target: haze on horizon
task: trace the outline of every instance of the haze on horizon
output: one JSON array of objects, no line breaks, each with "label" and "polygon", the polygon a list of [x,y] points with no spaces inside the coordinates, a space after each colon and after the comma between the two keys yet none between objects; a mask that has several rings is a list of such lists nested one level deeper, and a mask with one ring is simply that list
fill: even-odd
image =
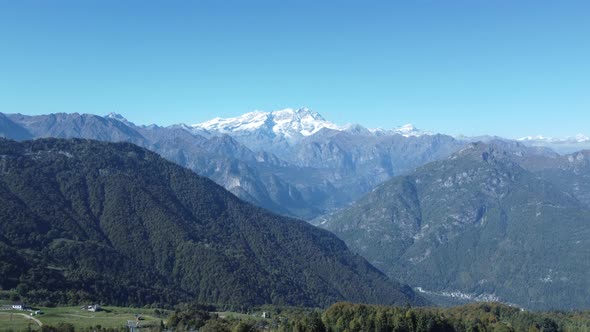
[{"label": "haze on horizon", "polygon": [[357,123],[367,127],[391,128],[410,123],[422,129],[441,133],[473,135],[492,134],[512,138],[541,134],[556,137],[589,134],[590,70],[587,61],[590,56],[590,23],[586,18],[590,5],[583,1],[540,2],[536,1],[371,1],[367,2],[333,1],[318,3],[311,1],[228,1],[170,2],[166,5],[136,1],[118,1],[85,2],[59,0],[55,1],[17,1],[0,3],[0,70],[1,112],[31,114],[62,112],[105,114],[117,111],[136,124],[200,123],[215,117],[233,117],[255,110],[270,111],[285,108],[309,107],[336,124]]}]

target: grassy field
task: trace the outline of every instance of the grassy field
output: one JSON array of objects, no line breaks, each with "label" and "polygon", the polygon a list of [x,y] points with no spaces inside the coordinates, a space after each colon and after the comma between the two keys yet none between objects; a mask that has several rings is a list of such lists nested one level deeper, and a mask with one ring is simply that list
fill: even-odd
[{"label": "grassy field", "polygon": [[233,312],[215,312],[220,318],[231,319],[249,320],[262,321],[266,320],[266,319],[259,316],[254,316],[246,314],[239,313]]},{"label": "grassy field", "polygon": [[40,329],[37,323],[17,313],[4,312],[0,312],[0,331],[7,331],[11,330],[16,331],[27,331],[30,325],[31,330],[38,330]]},{"label": "grassy field", "polygon": [[[141,326],[153,325],[155,326],[159,325],[161,320],[166,320],[168,313],[162,310],[164,316],[160,317],[156,317],[153,309],[128,308],[116,307],[103,307],[104,311],[94,312],[89,312],[78,307],[67,307],[45,308],[35,308],[45,313],[33,317],[37,319],[44,325],[56,325],[59,323],[67,323],[71,324],[78,329],[92,327],[99,325],[103,327],[121,327],[126,326],[128,320],[136,320],[136,314],[144,318],[140,322]],[[14,330],[15,331],[22,331],[27,330],[29,325],[34,329],[39,329],[39,325],[19,314],[29,315],[28,311],[23,312],[13,311],[0,312],[0,331]],[[12,313],[12,321],[10,319]]]}]

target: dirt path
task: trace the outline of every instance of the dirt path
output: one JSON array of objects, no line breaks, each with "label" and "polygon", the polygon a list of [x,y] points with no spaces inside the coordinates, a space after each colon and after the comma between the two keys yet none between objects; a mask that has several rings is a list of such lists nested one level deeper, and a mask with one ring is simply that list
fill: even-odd
[{"label": "dirt path", "polygon": [[9,315],[13,314],[14,315],[19,315],[31,320],[32,320],[41,327],[43,325],[41,321],[29,315],[22,313],[10,313],[0,312],[0,314]]}]

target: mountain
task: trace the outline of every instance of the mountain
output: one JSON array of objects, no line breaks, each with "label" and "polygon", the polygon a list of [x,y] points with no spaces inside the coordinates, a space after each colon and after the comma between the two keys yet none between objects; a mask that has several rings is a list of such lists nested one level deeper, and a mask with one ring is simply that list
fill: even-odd
[{"label": "mountain", "polygon": [[206,122],[192,125],[193,132],[206,137],[218,135],[230,135],[254,151],[263,150],[268,150],[280,155],[283,150],[298,144],[303,139],[316,134],[324,130],[329,130],[339,132],[346,132],[362,136],[384,136],[400,135],[406,137],[414,137],[426,135],[431,135],[431,133],[420,130],[411,124],[407,124],[393,129],[367,129],[357,124],[340,126],[328,121],[318,113],[307,108],[292,109],[288,108],[269,112],[258,111],[247,113],[237,117],[229,118],[215,118]]},{"label": "mountain", "polygon": [[338,126],[324,119],[321,115],[306,108],[294,109],[287,108],[282,110],[267,112],[258,111],[247,113],[239,117],[224,119],[220,118],[216,118],[200,124],[196,124],[191,126],[197,130],[202,130],[226,134],[238,134],[257,131],[264,131],[268,137],[273,137],[280,136],[288,140],[295,140],[304,136],[309,136],[314,134],[324,128],[339,130]]},{"label": "mountain", "polygon": [[288,140],[292,142],[307,136],[310,136],[325,128],[340,131],[358,131],[360,128],[365,133],[372,133],[378,135],[393,135],[398,134],[406,137],[415,136],[429,135],[429,132],[422,131],[411,124],[407,124],[390,130],[380,129],[366,129],[359,125],[350,125],[340,126],[328,121],[318,113],[307,108],[292,109],[291,107],[285,109],[268,112],[258,111],[246,113],[240,116],[231,118],[215,118],[206,122],[192,125],[196,132],[202,131],[212,134],[249,135],[257,131],[261,137],[280,137]]},{"label": "mountain", "polygon": [[579,134],[572,137],[567,137],[563,139],[551,137],[546,137],[542,135],[533,136],[529,136],[518,139],[518,141],[527,142],[536,142],[559,143],[566,143],[564,142],[573,143],[582,143],[589,142],[590,138],[583,134]]},{"label": "mountain", "polygon": [[520,166],[549,182],[557,186],[560,190],[568,192],[572,194],[582,203],[590,208],[590,150],[585,150],[579,151],[569,154],[562,155],[547,147],[535,146],[530,146],[520,141],[510,141],[496,138],[488,140],[488,143],[510,153],[511,159]]},{"label": "mountain", "polygon": [[[31,137],[36,138],[44,137],[67,138],[91,138],[104,141],[125,141],[140,145],[145,144],[145,139],[133,128],[121,121],[109,118],[73,113],[75,114],[58,113],[46,115],[29,116],[18,114],[10,114],[8,116],[12,122],[17,124],[28,132]],[[6,138],[13,138],[10,135]]]},{"label": "mountain", "polygon": [[590,149],[590,137],[582,134],[578,134],[572,137],[560,138],[550,137],[546,137],[542,135],[532,136],[526,136],[517,140],[529,146],[541,146],[550,148],[560,153],[564,154],[571,153],[586,149]]},{"label": "mountain", "polygon": [[410,137],[415,136],[413,137],[428,135],[434,135],[430,132],[421,130],[417,128],[411,124],[406,124],[390,130],[378,128],[374,129],[369,129],[370,132],[376,135],[401,135],[405,137]]},{"label": "mountain", "polygon": [[189,300],[210,303],[237,305],[273,304],[307,306],[325,306],[340,300],[376,303],[423,303],[410,289],[392,281],[362,258],[349,252],[343,242],[330,233],[298,220],[281,217],[243,202],[216,184],[149,151],[128,143],[108,143],[85,140],[40,139],[21,143],[0,139],[0,272],[0,286],[4,289],[14,289],[28,301],[62,303],[97,302],[142,305],[156,303],[172,304]]},{"label": "mountain", "polygon": [[113,142],[130,142],[149,149],[218,183],[242,199],[280,214],[310,220],[354,201],[383,181],[431,161],[444,158],[466,144],[444,135],[418,135],[415,128],[405,127],[403,136],[394,130],[377,132],[358,126],[339,127],[326,121],[317,113],[307,109],[292,110],[288,109],[268,113],[256,112],[234,119],[210,121],[209,125],[198,127],[179,125],[161,127],[156,125],[137,126],[118,114],[112,113],[104,117],[90,114],[54,114],[35,116],[8,114],[0,116],[0,136],[18,140],[47,137],[82,138]]},{"label": "mountain", "polygon": [[[425,165],[406,175],[395,177],[376,188],[355,204],[322,220],[321,226],[333,232],[345,241],[352,250],[362,255],[387,274],[411,285],[425,294],[474,300],[490,300],[501,301],[532,309],[560,309],[583,308],[590,306],[590,209],[562,186],[532,170],[525,169],[526,163],[535,164],[534,158],[547,162],[551,160],[552,156],[540,156],[517,143],[501,144],[473,143],[448,158]],[[586,158],[569,156],[581,164]]]},{"label": "mountain", "polygon": [[558,186],[561,190],[570,192],[582,203],[590,208],[590,150],[583,150],[571,154],[554,156],[547,158],[540,157],[534,158],[519,158],[518,162],[521,166]]},{"label": "mountain", "polygon": [[24,128],[18,125],[5,115],[0,112],[0,137],[9,137],[18,140],[22,140],[31,139],[33,136]]}]

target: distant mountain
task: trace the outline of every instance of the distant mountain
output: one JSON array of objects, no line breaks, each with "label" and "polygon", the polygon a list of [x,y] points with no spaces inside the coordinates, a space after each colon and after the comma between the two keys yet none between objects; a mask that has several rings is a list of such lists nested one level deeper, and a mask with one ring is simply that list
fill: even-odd
[{"label": "distant mountain", "polygon": [[567,137],[563,139],[551,137],[545,137],[541,135],[533,136],[529,136],[518,139],[518,141],[527,142],[532,142],[563,143],[581,143],[590,142],[590,139],[587,135],[579,134],[573,137]]},{"label": "distant mountain", "polygon": [[[113,142],[130,142],[149,149],[218,183],[242,199],[280,214],[310,220],[345,206],[358,199],[379,184],[395,176],[407,173],[429,162],[445,158],[470,142],[467,138],[456,139],[450,136],[425,132],[408,125],[388,130],[378,129],[367,129],[359,125],[338,126],[326,120],[319,114],[308,109],[287,109],[273,112],[255,112],[231,119],[217,119],[198,126],[178,125],[163,127],[155,125],[137,126],[119,114],[112,113],[104,117],[90,114],[54,114],[35,116],[16,114],[0,114],[0,136],[21,140],[45,137],[72,138],[85,138]],[[548,156],[557,154],[548,148],[536,147],[533,153]],[[486,141],[502,142],[506,145],[517,143],[496,137],[484,137]],[[587,192],[582,188],[581,196]]]},{"label": "distant mountain", "polygon": [[518,139],[518,141],[530,146],[541,146],[550,148],[560,153],[564,153],[564,154],[576,152],[585,149],[590,149],[590,137],[582,134],[579,134],[572,137],[560,138],[550,137],[546,137],[541,135],[533,136],[529,136]]},{"label": "distant mountain", "polygon": [[520,141],[511,141],[495,138],[487,141],[488,143],[509,153],[512,160],[525,169],[541,177],[546,181],[550,182],[557,186],[560,190],[571,193],[582,203],[590,207],[590,150],[584,150],[569,154],[562,155],[557,153],[552,148],[537,146],[530,146]]},{"label": "distant mountain", "polygon": [[[11,121],[27,131],[31,137],[35,138],[44,137],[67,138],[90,138],[105,141],[125,141],[140,145],[146,144],[145,138],[140,134],[134,128],[130,127],[124,122],[109,118],[94,116],[75,114],[58,113],[46,115],[29,116],[18,114],[11,114],[7,116]],[[8,139],[14,137],[6,136]]]},{"label": "distant mountain", "polygon": [[590,149],[569,154],[556,156],[548,158],[538,157],[534,158],[528,157],[522,157],[517,159],[520,165],[548,181],[559,186],[560,190],[570,192],[582,203],[590,208]]},{"label": "distant mountain", "polygon": [[419,130],[410,123],[393,129],[367,129],[357,124],[340,126],[326,120],[318,113],[307,108],[292,109],[288,108],[269,112],[258,111],[252,112],[233,118],[217,118],[192,126],[195,133],[203,136],[227,134],[235,138],[243,144],[254,150],[269,149],[276,153],[287,147],[295,145],[306,137],[311,136],[325,129],[341,132],[345,131],[356,135],[367,136],[400,135],[406,137],[413,137],[427,135],[431,135],[431,133]]},{"label": "distant mountain", "polygon": [[0,137],[9,137],[18,140],[23,140],[30,139],[33,137],[31,133],[21,126],[15,123],[8,117],[0,112]]},{"label": "distant mountain", "polygon": [[197,130],[202,130],[219,133],[237,135],[244,133],[251,133],[257,131],[269,137],[281,137],[288,140],[296,140],[302,137],[312,135],[324,128],[340,130],[340,127],[324,119],[321,115],[306,108],[296,109],[288,109],[269,112],[263,112],[259,111],[247,113],[239,117],[224,119],[220,118],[216,118],[200,124],[196,124],[191,126]]},{"label": "distant mountain", "polygon": [[211,181],[163,159],[156,154],[128,143],[106,143],[84,140],[44,139],[19,143],[0,138],[0,288],[14,289],[28,301],[61,303],[100,302],[123,305],[170,304],[191,300],[207,303],[238,305],[272,304],[310,306],[325,306],[340,300],[371,303],[420,304],[422,300],[408,288],[392,281],[360,257],[349,252],[344,243],[330,233],[298,220],[281,217],[241,201]]},{"label": "distant mountain", "polygon": [[372,131],[359,126],[346,126],[341,128],[327,121],[317,113],[307,109],[288,109],[274,112],[256,112],[232,119],[217,119],[198,126],[176,125],[167,127],[135,125],[120,115],[112,113],[104,117],[87,114],[55,114],[36,116],[8,114],[0,118],[0,135],[17,140],[42,137],[83,138],[114,142],[130,142],[152,150],[171,160],[215,181],[243,199],[277,213],[309,220],[345,205],[357,199],[383,181],[431,161],[443,158],[466,144],[444,135],[424,135],[412,126],[386,131]]},{"label": "distant mountain", "polygon": [[466,142],[486,142],[503,140],[502,141],[518,142],[526,146],[530,147],[545,148],[561,154],[567,154],[583,150],[590,149],[590,139],[585,135],[579,134],[574,136],[563,138],[547,137],[540,135],[523,137],[515,140],[503,138],[498,136],[492,136],[488,135],[471,137],[465,136],[457,136],[456,139]]},{"label": "distant mountain", "polygon": [[411,285],[425,294],[471,300],[490,300],[501,301],[532,309],[556,309],[587,308],[590,303],[590,208],[581,201],[581,196],[569,190],[567,179],[560,183],[559,175],[564,179],[587,178],[588,153],[580,153],[564,157],[552,153],[542,154],[521,144],[500,141],[495,144],[473,143],[448,158],[428,164],[403,176],[396,177],[379,186],[352,206],[322,220],[321,226],[332,231],[346,242],[351,249],[360,254],[389,275]]},{"label": "distant mountain", "polygon": [[411,124],[406,124],[396,128],[388,130],[379,128],[375,129],[369,129],[373,134],[380,135],[401,135],[405,137],[419,136],[430,135],[434,135],[430,132],[421,130],[417,128]]}]

